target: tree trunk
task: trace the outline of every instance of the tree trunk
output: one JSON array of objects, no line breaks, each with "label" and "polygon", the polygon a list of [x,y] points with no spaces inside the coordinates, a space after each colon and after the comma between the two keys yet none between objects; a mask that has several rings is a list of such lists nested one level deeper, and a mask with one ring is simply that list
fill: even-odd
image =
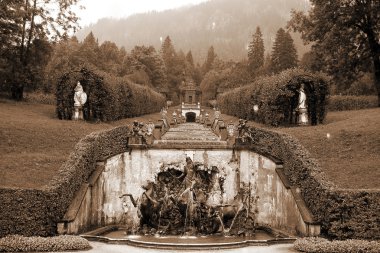
[{"label": "tree trunk", "polygon": [[31,19],[31,23],[29,31],[27,44],[26,48],[26,52],[24,60],[24,66],[27,66],[28,64],[29,55],[31,43],[33,36],[33,34],[35,26],[35,20],[36,6],[37,0],[34,0],[32,12]]},{"label": "tree trunk", "polygon": [[378,95],[378,107],[380,107],[380,45],[377,39],[376,38],[374,30],[375,29],[371,22],[370,21],[368,28],[369,29],[364,29],[363,31],[367,36],[368,42],[372,57],[374,70],[374,82]]},{"label": "tree trunk", "polygon": [[374,57],[374,61],[373,59],[374,65],[374,77],[375,87],[377,91],[378,95],[378,107],[380,107],[380,61],[379,57]]},{"label": "tree trunk", "polygon": [[23,91],[24,87],[21,85],[15,84],[11,86],[12,94],[12,99],[17,101],[21,101],[23,98]]},{"label": "tree trunk", "polygon": [[23,62],[24,60],[24,46],[26,31],[26,27],[27,17],[26,17],[28,10],[28,1],[30,0],[25,0],[25,14],[23,18],[22,36],[21,40],[20,51],[20,62]]}]

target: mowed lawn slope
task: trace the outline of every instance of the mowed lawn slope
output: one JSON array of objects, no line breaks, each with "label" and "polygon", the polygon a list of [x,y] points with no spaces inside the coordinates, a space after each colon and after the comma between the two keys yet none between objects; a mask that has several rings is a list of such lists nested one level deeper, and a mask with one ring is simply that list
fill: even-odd
[{"label": "mowed lawn slope", "polygon": [[328,178],[342,188],[375,188],[380,189],[380,108],[338,112],[328,112],[325,124],[317,126],[302,127],[284,128],[278,130],[286,132],[294,136],[309,150],[313,157],[317,158]]},{"label": "mowed lawn slope", "polygon": [[[125,124],[130,124],[135,118],[108,123],[90,123],[58,120],[55,115],[55,107],[50,105],[18,103],[7,100],[0,100],[0,187],[40,188],[47,184],[51,178],[55,175],[78,141],[89,133]],[[380,126],[380,109],[339,112],[330,112],[327,117],[326,124],[314,127],[303,127],[281,128],[275,130],[286,132],[296,137],[309,150],[313,157],[317,158],[329,179],[341,187],[348,188],[380,188]],[[158,120],[161,116],[157,113],[140,117],[138,121]],[[235,125],[237,119],[230,116],[222,115],[227,122],[235,119]],[[331,137],[327,139],[327,132]]]},{"label": "mowed lawn slope", "polygon": [[[55,106],[49,105],[22,103],[5,100],[0,100],[0,187],[40,188],[47,184],[51,178],[55,175],[67,158],[77,142],[82,138],[92,132],[112,128],[118,125],[129,124],[135,119],[130,119],[109,123],[92,123],[58,120],[55,115]],[[158,113],[149,115],[152,120],[158,120],[161,116]],[[146,122],[150,119],[146,116],[140,119]]]}]

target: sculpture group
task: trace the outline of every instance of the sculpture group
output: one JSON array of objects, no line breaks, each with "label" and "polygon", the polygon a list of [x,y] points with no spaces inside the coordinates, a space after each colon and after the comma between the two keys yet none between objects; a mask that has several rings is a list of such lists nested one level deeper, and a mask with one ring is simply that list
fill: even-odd
[{"label": "sculpture group", "polygon": [[248,187],[243,187],[235,197],[233,202],[229,204],[223,204],[223,188],[225,177],[222,169],[213,166],[209,168],[203,164],[193,163],[190,157],[187,157],[183,170],[179,169],[180,165],[162,165],[161,171],[156,176],[155,182],[149,181],[143,186],[144,192],[138,199],[134,199],[131,194],[122,194],[121,198],[130,197],[123,200],[130,203],[137,209],[138,217],[140,221],[136,229],[136,224],[126,224],[129,228],[127,231],[140,234],[149,235],[159,234],[164,235],[208,235],[218,233],[232,235],[253,235],[255,228],[253,212],[251,210],[254,204],[249,195],[249,191]]}]

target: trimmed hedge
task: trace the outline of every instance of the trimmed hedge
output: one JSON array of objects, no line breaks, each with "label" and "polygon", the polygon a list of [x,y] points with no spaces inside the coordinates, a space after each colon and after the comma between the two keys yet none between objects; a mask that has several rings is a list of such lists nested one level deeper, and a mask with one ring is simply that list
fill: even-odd
[{"label": "trimmed hedge", "polygon": [[328,99],[328,107],[329,111],[337,111],[356,110],[372,108],[374,108],[378,107],[378,97],[376,96],[345,96],[337,95],[335,96],[330,96]]},{"label": "trimmed hedge", "polygon": [[[308,116],[309,114],[311,124],[315,125],[323,122],[326,114],[326,97],[328,94],[328,88],[326,79],[321,75],[312,73],[301,69],[290,69],[269,77],[263,77],[258,79],[252,84],[238,88],[222,94],[218,98],[218,106],[224,113],[246,119],[251,119],[269,125],[290,124],[294,124],[295,119],[293,114],[298,106],[298,100],[300,85],[304,84],[307,98]],[[258,105],[259,110],[255,113],[253,109],[253,105]]]},{"label": "trimmed hedge", "polygon": [[80,186],[84,183],[95,169],[96,161],[103,161],[107,158],[127,151],[127,139],[130,131],[127,126],[124,126],[105,131],[92,133],[79,141],[68,159],[62,166],[59,172],[47,186],[40,190],[34,189],[22,189],[0,188],[0,201],[1,205],[0,212],[0,237],[10,234],[17,234],[27,236],[49,236],[56,235],[57,231],[57,223],[61,220]]},{"label": "trimmed hedge", "polygon": [[70,235],[64,235],[53,237],[46,237],[48,238],[40,237],[25,237],[18,235],[10,235],[0,239],[0,252],[32,252],[39,251],[37,252],[46,251],[56,251],[79,250],[86,250],[91,248],[91,247],[88,241],[82,237]]},{"label": "trimmed hedge", "polygon": [[54,95],[54,94],[45,93],[40,91],[36,91],[38,92],[24,93],[24,100],[25,102],[41,104],[55,105],[56,103],[56,99]]},{"label": "trimmed hedge", "polygon": [[250,148],[257,153],[275,157],[283,161],[285,173],[293,186],[298,187],[307,205],[317,220],[321,223],[322,229],[322,233],[332,238],[337,239],[355,238],[362,239],[380,239],[380,190],[361,190],[341,189],[337,188],[334,184],[327,180],[324,173],[317,163],[295,138],[287,134],[266,130],[259,128],[249,128],[253,138]]},{"label": "trimmed hedge", "polygon": [[300,238],[295,241],[294,246],[295,249],[302,252],[313,253],[356,253],[360,252],[371,253],[376,253],[380,252],[380,242],[376,241],[354,240],[334,241],[330,241],[326,239],[322,238],[314,237],[307,238]]},{"label": "trimmed hedge", "polygon": [[71,120],[74,108],[74,91],[77,81],[80,81],[82,86],[88,97],[87,101],[83,107],[84,119],[89,120],[111,121],[156,112],[165,106],[165,97],[158,93],[147,87],[132,83],[128,78],[116,77],[104,72],[99,71],[95,72],[83,68],[79,71],[70,72],[63,75],[58,82],[56,94],[57,102],[57,115],[59,119]]}]

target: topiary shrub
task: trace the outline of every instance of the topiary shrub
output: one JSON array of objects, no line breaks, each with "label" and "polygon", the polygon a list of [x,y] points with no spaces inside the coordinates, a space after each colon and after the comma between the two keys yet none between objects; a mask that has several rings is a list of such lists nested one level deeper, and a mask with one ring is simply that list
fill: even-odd
[{"label": "topiary shrub", "polygon": [[380,252],[380,242],[376,241],[356,240],[351,239],[342,241],[330,241],[326,239],[322,238],[314,237],[309,237],[307,238],[301,238],[296,240],[294,244],[294,248],[299,251],[303,252],[312,253],[332,253],[330,252],[339,253],[355,253],[359,252],[372,253],[376,253]]},{"label": "topiary shrub", "polygon": [[[295,124],[295,114],[298,104],[299,89],[303,83],[307,99],[307,104],[309,119],[312,125],[322,123],[326,114],[326,97],[328,94],[328,88],[326,78],[318,74],[311,73],[301,69],[290,69],[269,77],[263,77],[258,79],[249,85],[232,90],[222,94],[218,98],[218,105],[224,113],[236,116],[242,118],[254,120],[268,125]],[[253,108],[255,105],[259,107],[256,113]]]},{"label": "topiary shrub", "polygon": [[61,77],[57,85],[56,95],[57,101],[57,115],[59,119],[71,120],[74,108],[74,89],[78,80],[87,94],[87,101],[83,107],[83,115],[85,120],[90,120],[111,121],[129,117],[138,116],[159,111],[165,104],[165,97],[158,93],[147,87],[132,83],[128,78],[116,77],[105,72],[97,71],[91,71],[85,68],[78,71],[68,72]]},{"label": "topiary shrub", "polygon": [[72,118],[74,107],[74,101],[73,99],[75,91],[74,90],[78,81],[80,82],[84,90],[87,94],[87,101],[83,108],[83,115],[85,120],[91,120],[95,119],[104,120],[104,113],[108,95],[107,88],[102,77],[83,67],[80,71],[74,71],[66,73],[59,79],[56,90],[56,96],[57,102],[56,111],[59,119],[71,120]]},{"label": "topiary shrub", "polygon": [[35,236],[31,237],[25,237],[18,235],[11,235],[1,238],[0,239],[0,252],[27,252],[56,251],[79,250],[83,250],[90,249],[91,247],[88,241],[82,237],[69,235],[64,235],[53,237],[39,237]]}]

